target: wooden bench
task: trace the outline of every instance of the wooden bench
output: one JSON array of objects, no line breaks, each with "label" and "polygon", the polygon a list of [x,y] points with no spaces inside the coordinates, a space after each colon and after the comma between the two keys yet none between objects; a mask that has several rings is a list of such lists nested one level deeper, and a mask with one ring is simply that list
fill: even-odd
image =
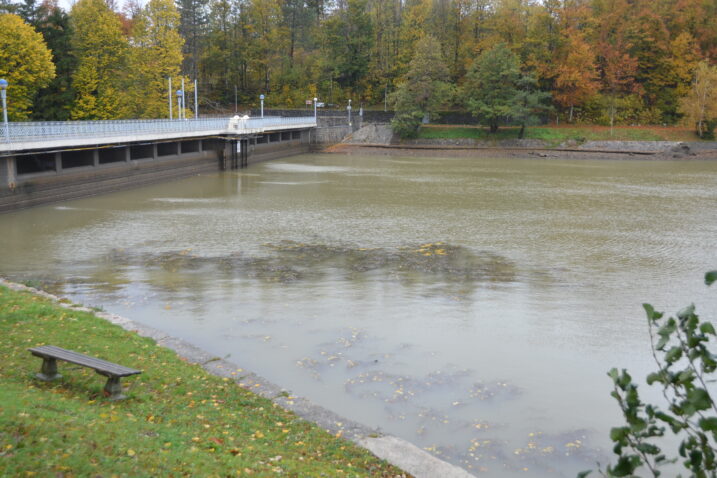
[{"label": "wooden bench", "polygon": [[126,367],[79,353],[51,345],[44,345],[28,349],[33,355],[43,359],[40,373],[36,374],[37,378],[44,381],[52,381],[62,377],[57,370],[57,359],[93,369],[99,374],[108,377],[104,390],[105,395],[111,400],[119,400],[126,398],[122,393],[122,389],[120,383],[120,378],[142,373],[142,371]]}]

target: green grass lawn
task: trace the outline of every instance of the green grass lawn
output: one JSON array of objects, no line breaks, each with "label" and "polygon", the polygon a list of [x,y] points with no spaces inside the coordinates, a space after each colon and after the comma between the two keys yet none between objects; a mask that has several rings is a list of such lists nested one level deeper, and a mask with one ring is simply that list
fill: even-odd
[{"label": "green grass lawn", "polygon": [[[233,381],[208,374],[200,366],[187,363],[171,351],[88,313],[63,308],[41,297],[0,287],[0,471],[0,476],[273,476],[277,475],[309,477],[324,476],[402,476],[403,472],[347,441],[336,437],[274,404],[239,387]],[[52,344],[143,370],[143,374],[121,380],[129,388],[127,400],[112,402],[101,396],[105,379],[89,369],[58,361],[62,379],[51,384],[34,379],[42,360],[31,355],[26,348],[42,344]]]},{"label": "green grass lawn", "polygon": [[[526,128],[525,138],[545,140],[550,146],[555,146],[569,140],[580,142],[595,140],[636,141],[698,141],[699,139],[692,130],[675,127],[616,127],[611,131],[609,127],[601,126],[538,126]],[[495,134],[491,134],[487,128],[468,126],[452,126],[431,125],[421,127],[418,138],[429,139],[452,139],[467,138],[486,141],[495,141],[509,139],[514,139],[518,137],[519,128],[507,127],[500,128]]]}]

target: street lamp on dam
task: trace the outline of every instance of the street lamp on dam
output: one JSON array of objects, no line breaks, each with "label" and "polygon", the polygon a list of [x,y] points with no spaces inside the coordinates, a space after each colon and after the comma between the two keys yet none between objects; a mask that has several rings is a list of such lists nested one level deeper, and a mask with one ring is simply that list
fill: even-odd
[{"label": "street lamp on dam", "polygon": [[264,102],[265,96],[266,95],[262,94],[258,97],[260,98],[261,106],[261,118],[265,117],[264,116]]},{"label": "street lamp on dam", "polygon": [[8,85],[8,81],[4,79],[0,79],[0,94],[2,102],[3,114],[3,121],[5,136],[6,141],[9,142],[9,130],[7,109],[6,94],[6,90]]}]

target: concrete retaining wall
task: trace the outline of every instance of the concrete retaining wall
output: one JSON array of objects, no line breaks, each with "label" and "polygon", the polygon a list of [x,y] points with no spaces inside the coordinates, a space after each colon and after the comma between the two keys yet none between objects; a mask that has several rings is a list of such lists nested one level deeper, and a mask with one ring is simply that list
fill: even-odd
[{"label": "concrete retaining wall", "polygon": [[69,172],[55,173],[42,173],[18,177],[17,181],[8,188],[0,188],[0,212],[25,208],[48,203],[91,196],[203,173],[216,171],[218,162],[216,151],[192,154],[181,158],[154,160],[150,159],[97,167],[89,167],[76,168]]},{"label": "concrete retaining wall", "polygon": [[[0,158],[0,212],[25,208],[43,204],[86,197],[204,173],[209,173],[232,167],[233,150],[237,143],[220,137],[196,138],[192,141],[137,144],[111,145],[89,149],[54,151],[38,151],[28,154]],[[273,132],[248,139],[248,164],[309,152],[313,135],[308,129],[303,131]]]}]

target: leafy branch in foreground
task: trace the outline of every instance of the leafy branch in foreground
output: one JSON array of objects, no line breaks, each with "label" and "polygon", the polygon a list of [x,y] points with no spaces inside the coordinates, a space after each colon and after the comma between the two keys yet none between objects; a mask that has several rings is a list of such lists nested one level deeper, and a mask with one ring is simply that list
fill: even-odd
[{"label": "leafy branch in foreground", "polygon": [[[648,375],[646,381],[648,385],[659,385],[667,406],[665,409],[642,401],[638,393],[637,385],[626,370],[619,371],[614,368],[608,374],[613,381],[614,388],[611,394],[618,402],[626,423],[611,429],[610,437],[614,444],[613,451],[618,457],[617,462],[599,473],[607,477],[633,477],[637,471],[644,471],[655,477],[659,477],[663,466],[680,462],[691,478],[717,477],[717,408],[707,384],[715,381],[709,377],[717,370],[717,356],[712,350],[717,334],[711,322],[700,321],[693,304],[667,319],[649,304],[643,304],[649,323],[652,354],[659,370]],[[668,430],[681,439],[678,450],[679,457],[669,458],[656,443]],[[706,273],[705,282],[709,286],[717,280],[717,270]],[[579,473],[578,478],[585,478],[591,471]]]}]

